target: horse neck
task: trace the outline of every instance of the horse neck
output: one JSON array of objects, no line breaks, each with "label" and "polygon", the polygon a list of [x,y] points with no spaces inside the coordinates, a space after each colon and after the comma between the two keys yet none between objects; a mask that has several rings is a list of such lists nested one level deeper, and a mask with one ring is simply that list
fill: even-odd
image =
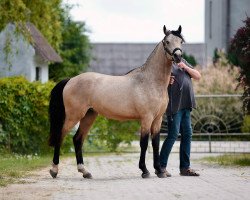
[{"label": "horse neck", "polygon": [[170,77],[172,64],[172,61],[166,56],[164,48],[162,43],[160,42],[157,46],[156,48],[149,57],[144,67],[145,67],[145,73],[152,79],[157,83],[162,82],[163,85],[166,86],[168,85]]}]

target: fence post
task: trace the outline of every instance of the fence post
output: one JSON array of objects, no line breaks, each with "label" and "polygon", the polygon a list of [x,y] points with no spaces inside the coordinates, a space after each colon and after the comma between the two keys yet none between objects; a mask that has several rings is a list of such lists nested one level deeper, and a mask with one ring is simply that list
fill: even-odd
[{"label": "fence post", "polygon": [[212,153],[211,148],[211,133],[209,133],[209,153]]}]

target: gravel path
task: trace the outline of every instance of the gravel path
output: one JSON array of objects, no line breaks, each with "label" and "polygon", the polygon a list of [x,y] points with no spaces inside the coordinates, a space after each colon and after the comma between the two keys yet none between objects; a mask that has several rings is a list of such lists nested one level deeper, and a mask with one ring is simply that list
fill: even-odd
[{"label": "gravel path", "polygon": [[194,160],[198,159],[208,154],[192,154],[192,167],[199,170],[201,177],[185,177],[179,176],[178,166],[179,162],[178,153],[171,153],[168,170],[173,175],[170,178],[160,179],[155,176],[152,164],[152,153],[147,155],[147,162],[148,168],[152,176],[148,179],[142,179],[140,175],[141,173],[138,167],[139,152],[132,154],[109,155],[86,157],[85,162],[87,168],[95,178],[91,180],[82,178],[80,173],[77,172],[74,158],[67,159],[63,159],[60,165],[58,178],[52,179],[48,173],[50,166],[40,171],[35,172],[31,175],[23,180],[26,183],[20,184],[13,184],[0,189],[0,199],[9,200],[15,199],[30,200],[50,199],[71,200],[76,200],[80,199],[87,200],[114,200],[118,199],[135,200],[155,200],[187,199],[191,200],[196,199],[238,199],[242,200],[246,199],[250,199],[250,168],[233,168],[200,164]]}]

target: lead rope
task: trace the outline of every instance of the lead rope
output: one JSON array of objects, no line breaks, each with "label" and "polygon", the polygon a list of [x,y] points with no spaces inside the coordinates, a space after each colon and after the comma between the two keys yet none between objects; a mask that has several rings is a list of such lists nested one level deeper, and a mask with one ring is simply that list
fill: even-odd
[{"label": "lead rope", "polygon": [[170,85],[170,117],[171,123],[173,121],[173,117],[172,108],[172,85]]}]

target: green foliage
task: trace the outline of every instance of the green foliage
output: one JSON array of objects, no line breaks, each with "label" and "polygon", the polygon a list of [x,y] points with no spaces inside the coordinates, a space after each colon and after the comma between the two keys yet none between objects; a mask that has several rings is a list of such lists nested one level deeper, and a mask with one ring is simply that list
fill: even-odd
[{"label": "green foliage", "polygon": [[239,66],[241,70],[240,75],[238,79],[239,83],[243,85],[244,90],[243,97],[243,107],[246,114],[250,114],[250,97],[249,99],[250,93],[250,42],[250,17],[247,17],[245,21],[244,20],[245,26],[240,28],[239,28],[237,32],[234,36],[231,42],[229,50],[229,55],[230,61],[234,64]]},{"label": "green foliage", "polygon": [[139,130],[139,123],[135,121],[120,122],[113,120],[109,120],[101,116],[99,116],[94,124],[92,130],[91,128],[90,134],[95,136],[92,141],[90,141],[93,145],[100,146],[105,146],[107,147],[109,151],[116,151],[119,144],[123,142],[128,144],[136,138],[135,132]]},{"label": "green foliage", "polygon": [[217,49],[217,47],[214,51],[213,63],[215,67],[228,67],[230,62],[229,63],[228,56],[223,49],[221,50],[222,49]]},{"label": "green foliage", "polygon": [[218,60],[220,57],[218,53],[218,48],[216,48],[214,49],[213,62],[214,64],[218,62]]},{"label": "green foliage", "polygon": [[85,23],[81,22],[75,22],[71,20],[69,16],[64,19],[62,33],[62,37],[63,41],[60,47],[61,54],[62,60],[63,58],[63,63],[58,63],[50,65],[49,70],[49,74],[51,80],[52,78],[55,82],[65,78],[75,76],[82,72],[86,69],[90,59],[90,43],[88,38],[85,33],[86,33]]},{"label": "green foliage", "polygon": [[193,66],[196,66],[197,64],[195,57],[192,55],[188,55],[185,53],[183,53],[183,57],[187,62]]},{"label": "green foliage", "polygon": [[61,25],[60,16],[63,11],[62,7],[61,9],[62,0],[38,0],[34,1],[26,0],[1,0],[0,3],[0,32],[8,23],[23,24],[27,22],[32,22],[41,32],[52,46],[57,50],[59,49],[59,46],[62,40],[61,35]]},{"label": "green foliage", "polygon": [[222,155],[214,157],[213,158],[212,156],[203,158],[200,160],[214,164],[215,163],[220,165],[229,166],[250,166],[250,154],[225,154],[227,155]]},{"label": "green foliage", "polygon": [[245,133],[250,133],[250,115],[245,115],[244,118],[242,128],[242,132]]},{"label": "green foliage", "polygon": [[[81,72],[85,71],[90,59],[90,43],[86,33],[85,23],[81,22],[74,22],[71,18],[69,11],[73,7],[67,4],[62,4],[62,0],[38,0],[34,1],[26,0],[0,0],[0,31],[10,22],[18,25],[16,31],[18,36],[21,32],[28,41],[32,42],[28,30],[19,25],[23,25],[27,22],[32,22],[48,41],[55,50],[60,53],[64,63],[50,65],[49,72],[50,79],[57,81],[67,77],[71,77],[77,75]],[[4,50],[6,55],[6,60],[8,64],[8,59],[13,53],[10,48],[10,41],[6,41]]]},{"label": "green foliage", "polygon": [[2,125],[2,131],[0,133],[0,148],[1,148],[10,152],[27,153],[39,153],[43,152],[48,151],[47,141],[48,137],[49,128],[48,117],[48,113],[49,95],[54,83],[50,82],[43,84],[39,82],[30,83],[25,79],[21,77],[16,78],[6,78],[0,79],[0,122]]}]

